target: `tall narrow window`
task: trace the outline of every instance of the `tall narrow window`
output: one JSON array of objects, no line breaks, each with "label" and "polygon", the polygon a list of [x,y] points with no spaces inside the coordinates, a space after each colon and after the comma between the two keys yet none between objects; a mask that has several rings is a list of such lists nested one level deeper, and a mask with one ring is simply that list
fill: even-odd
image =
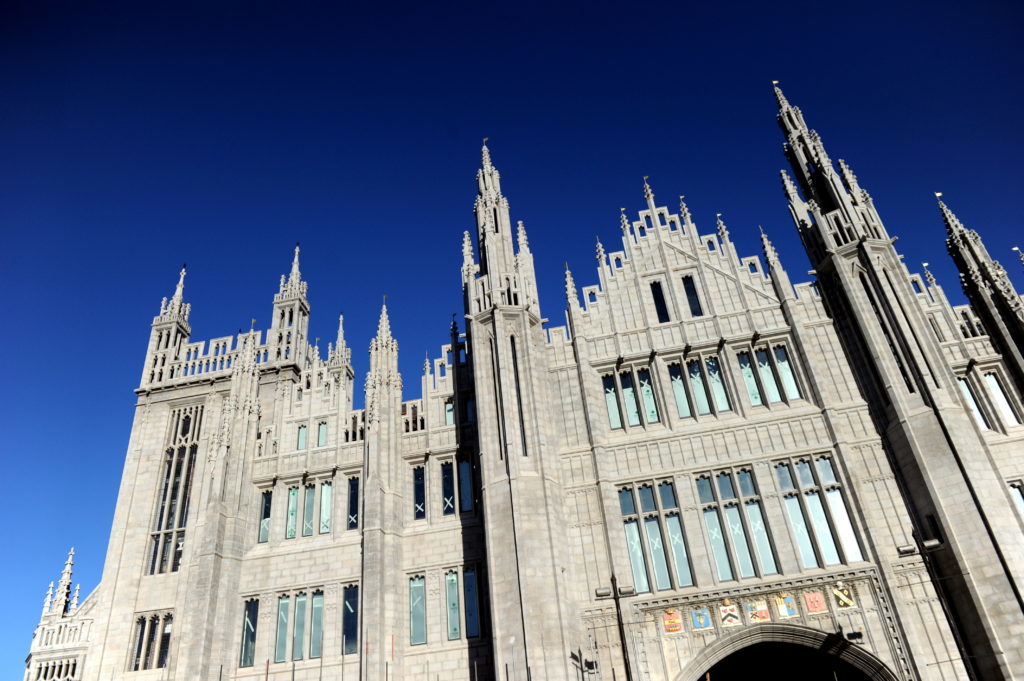
[{"label": "tall narrow window", "polygon": [[358,528],[359,518],[359,477],[350,477],[348,483],[348,498],[347,521],[347,529],[352,530]]},{"label": "tall narrow window", "polygon": [[711,392],[714,398],[715,409],[719,412],[729,411],[731,407],[724,384],[722,373],[719,364],[718,359],[714,357],[710,357],[705,360],[709,383],[711,387]]},{"label": "tall narrow window", "polygon": [[344,587],[343,596],[342,631],[343,639],[343,655],[358,653],[358,636],[359,586],[353,585]]},{"label": "tall narrow window", "polygon": [[136,619],[132,662],[130,668],[133,672],[142,669],[142,657],[145,641],[147,619],[143,616]]},{"label": "tall narrow window", "polygon": [[1022,519],[1024,519],[1024,485],[1020,482],[1015,482],[1010,485],[1010,491],[1011,497],[1016,508]]},{"label": "tall narrow window", "polygon": [[264,543],[269,540],[271,516],[272,490],[264,490],[261,496],[261,506],[258,539],[258,543]]},{"label": "tall narrow window", "polygon": [[254,666],[256,633],[257,629],[259,608],[259,601],[256,599],[246,601],[244,607],[239,667],[250,667]]},{"label": "tall narrow window", "polygon": [[413,515],[414,519],[424,519],[426,515],[425,508],[425,490],[424,469],[421,465],[413,468]]},{"label": "tall narrow window", "polygon": [[478,596],[477,574],[475,569],[471,568],[465,568],[463,574],[464,584],[465,618],[466,638],[474,638],[480,636],[480,626]]},{"label": "tall narrow window", "polygon": [[602,378],[603,388],[610,429],[621,429],[623,426],[618,401],[618,394],[614,376],[608,375]]},{"label": "tall narrow window", "polygon": [[748,352],[742,352],[737,355],[741,374],[752,406],[760,406],[764,404],[761,394],[761,392],[754,374],[753,367],[751,366],[750,355]]},{"label": "tall narrow window", "polygon": [[984,380],[990,394],[993,402],[999,411],[1004,422],[1007,426],[1018,425],[1022,422],[1009,401],[1006,393],[1001,382],[994,372],[984,373]]},{"label": "tall narrow window", "polygon": [[455,514],[455,495],[454,468],[452,462],[446,462],[441,464],[442,492],[442,515],[451,515]]},{"label": "tall narrow window", "polygon": [[972,415],[980,427],[987,430],[992,429],[985,414],[980,410],[974,395],[974,392],[965,378],[957,378],[962,395]]},{"label": "tall narrow window", "polygon": [[287,658],[288,627],[290,607],[290,596],[281,596],[279,601],[277,620],[277,627],[275,647],[275,662],[285,662]]},{"label": "tall narrow window", "polygon": [[321,657],[322,651],[323,623],[324,599],[324,595],[322,591],[317,591],[312,594],[311,603],[310,646],[309,658],[313,659]]},{"label": "tall narrow window", "polygon": [[303,450],[307,448],[307,425],[299,425],[297,431],[297,439],[296,450]]},{"label": "tall narrow window", "polygon": [[303,513],[302,536],[311,536],[313,533],[315,507],[315,500],[316,488],[314,484],[310,484],[305,487],[303,507]]},{"label": "tall narrow window", "polygon": [[711,413],[710,404],[705,384],[704,376],[699,361],[690,361],[687,365],[690,381],[691,391],[695,402],[698,415],[706,415]]},{"label": "tall narrow window", "polygon": [[470,461],[464,459],[459,461],[458,466],[459,497],[460,511],[464,513],[473,511],[474,507],[474,493],[473,486],[472,465]]},{"label": "tall narrow window", "polygon": [[681,366],[678,364],[670,364],[668,369],[673,393],[678,414],[680,418],[687,418],[692,416],[689,400],[687,394]]},{"label": "tall narrow window", "polygon": [[633,383],[632,373],[627,371],[620,373],[619,377],[622,388],[624,406],[628,425],[631,426],[640,426],[639,407],[636,394]]},{"label": "tall narrow window", "polygon": [[662,288],[661,282],[652,282],[650,285],[653,300],[659,324],[660,323],[665,323],[670,321],[669,314]]},{"label": "tall narrow window", "polygon": [[719,579],[724,581],[732,579],[737,572],[740,579],[777,574],[778,570],[765,522],[760,500],[750,469],[741,469],[734,474],[729,471],[720,472],[713,476],[705,475],[697,479],[698,496],[703,508],[702,513],[708,533]]},{"label": "tall narrow window", "polygon": [[[761,349],[756,351],[757,363],[759,376],[767,394],[769,403],[776,403],[781,401],[781,395],[774,371],[773,370],[767,350]],[[793,382],[791,371],[787,378],[792,385],[793,391],[789,390],[789,384],[787,384],[787,392],[789,398],[799,397],[798,393],[792,394],[795,390],[795,382]],[[785,355],[785,349],[780,346],[777,350],[776,356],[780,350]],[[789,371],[788,358],[785,363],[787,371]]]},{"label": "tall narrow window", "polygon": [[696,288],[693,276],[687,275],[682,277],[685,292],[691,316],[696,317],[704,316],[700,300]]},{"label": "tall narrow window", "polygon": [[640,536],[637,514],[632,488],[619,489],[620,509],[624,518],[624,526],[627,550],[629,556],[635,589],[637,593],[646,593],[650,591],[648,579],[646,562]]},{"label": "tall narrow window", "polygon": [[426,625],[425,590],[425,580],[423,576],[418,576],[410,579],[409,586],[410,630],[410,645],[425,644],[427,640]]},{"label": "tall narrow window", "polygon": [[458,574],[453,570],[445,574],[445,582],[447,613],[447,631],[448,640],[456,640],[460,638],[461,634],[461,618],[459,602],[459,591]]},{"label": "tall narrow window", "polygon": [[452,398],[448,398],[444,403],[445,425],[454,425],[454,404]]},{"label": "tall narrow window", "polygon": [[303,660],[306,625],[306,618],[307,596],[305,593],[299,593],[295,599],[295,613],[292,644],[292,660]]},{"label": "tall narrow window", "polygon": [[774,353],[777,367],[787,399],[800,399],[801,395],[790,362],[786,348],[782,345],[774,347]]},{"label": "tall narrow window", "polygon": [[295,538],[297,527],[298,499],[298,487],[291,487],[288,491],[288,505],[287,509],[285,539]]},{"label": "tall narrow window", "polygon": [[331,528],[332,504],[333,489],[332,482],[326,481],[321,484],[320,501],[319,534],[329,533]]},{"label": "tall narrow window", "polygon": [[197,440],[201,424],[202,406],[173,411],[169,445],[165,453],[149,542],[148,574],[178,571],[182,559],[193,476],[198,448]]},{"label": "tall narrow window", "polygon": [[165,668],[167,664],[170,646],[170,641],[172,633],[173,618],[170,614],[164,616],[162,624],[162,628],[160,636],[159,647],[156,663],[156,668]]},{"label": "tall narrow window", "polygon": [[319,422],[318,427],[317,447],[323,447],[327,445],[327,432],[328,426],[326,422]]},{"label": "tall narrow window", "polygon": [[[814,463],[806,459],[797,460],[791,465],[785,462],[776,465],[776,472],[800,555],[802,568],[810,568],[862,561],[863,556],[831,458],[827,456],[816,457]],[[795,468],[796,477],[792,476]]]},{"label": "tall narrow window", "polygon": [[659,416],[653,388],[652,385],[650,371],[646,369],[638,369],[636,373],[637,379],[639,383],[640,393],[644,409],[644,415],[647,423],[655,423],[659,422]]}]

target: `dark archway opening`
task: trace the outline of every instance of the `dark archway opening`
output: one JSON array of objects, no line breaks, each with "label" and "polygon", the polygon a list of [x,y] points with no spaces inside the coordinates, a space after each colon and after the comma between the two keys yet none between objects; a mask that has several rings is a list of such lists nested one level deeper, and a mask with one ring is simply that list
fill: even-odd
[{"label": "dark archway opening", "polygon": [[871,678],[860,670],[825,650],[787,643],[773,642],[761,642],[746,647],[722,659],[701,676],[701,681],[746,681],[750,679],[783,679],[789,681],[866,681]]}]

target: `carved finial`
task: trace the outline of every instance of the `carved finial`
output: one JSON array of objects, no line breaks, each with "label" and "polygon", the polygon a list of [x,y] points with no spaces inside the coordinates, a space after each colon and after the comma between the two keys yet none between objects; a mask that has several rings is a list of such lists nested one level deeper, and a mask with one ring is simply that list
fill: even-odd
[{"label": "carved finial", "polygon": [[290,281],[296,281],[300,279],[301,275],[299,267],[299,263],[300,247],[299,242],[296,242],[291,271],[289,278]]},{"label": "carved finial", "polygon": [[489,139],[489,137],[484,137],[482,145],[482,165],[484,169],[488,169],[493,167],[489,150],[487,146],[487,142]]},{"label": "carved finial", "polygon": [[963,225],[955,215],[942,200],[943,192],[935,192],[935,196],[942,214],[947,231],[948,236],[952,237],[964,231]]},{"label": "carved finial", "polygon": [[54,582],[50,581],[48,589],[44,598],[43,611],[44,615],[50,612],[54,588]]},{"label": "carved finial", "polygon": [[429,351],[425,351],[425,358],[423,367],[424,371],[424,375],[430,375],[431,366],[430,362]]},{"label": "carved finial", "polygon": [[936,280],[934,276],[928,268],[929,264],[928,262],[922,262],[922,268],[924,272],[926,280],[930,286],[936,286]]},{"label": "carved finial", "polygon": [[601,241],[599,237],[596,237],[596,257],[599,262],[604,262],[605,256],[605,250]]},{"label": "carved finial", "polygon": [[790,201],[798,200],[799,196],[796,186],[788,172],[785,170],[781,170],[780,173],[785,193]]},{"label": "carved finial", "polygon": [[684,195],[679,195],[679,206],[680,216],[684,223],[691,223],[692,217],[687,205],[684,201],[685,197]]},{"label": "carved finial", "polygon": [[654,199],[654,195],[652,190],[648,183],[649,176],[643,176],[644,197],[650,202]]},{"label": "carved finial", "polygon": [[77,584],[75,587],[70,606],[71,609],[74,610],[78,608],[80,591],[80,584]]},{"label": "carved finial", "polygon": [[727,227],[722,219],[722,213],[716,213],[716,221],[717,231],[720,238],[724,241],[729,241],[729,233]]},{"label": "carved finial", "polygon": [[179,273],[179,278],[174,295],[172,300],[180,303],[183,299],[183,294],[184,282],[186,274],[186,266],[184,263]]},{"label": "carved finial", "polygon": [[762,226],[759,225],[760,236],[766,260],[770,266],[778,262],[778,256],[777,252]]},{"label": "carved finial", "polygon": [[623,231],[628,231],[629,227],[629,223],[628,219],[626,215],[626,210],[623,206],[620,210],[620,225]]},{"label": "carved finial", "polygon": [[779,80],[773,80],[772,82],[773,88],[780,110],[786,109],[790,106],[788,102],[779,85]]}]

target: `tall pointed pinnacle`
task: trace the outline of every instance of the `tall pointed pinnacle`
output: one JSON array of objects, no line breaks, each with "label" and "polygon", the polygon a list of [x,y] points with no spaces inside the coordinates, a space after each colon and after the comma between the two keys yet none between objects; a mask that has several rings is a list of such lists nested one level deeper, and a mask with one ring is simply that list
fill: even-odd
[{"label": "tall pointed pinnacle", "polygon": [[652,215],[656,208],[654,201],[654,193],[648,182],[649,176],[644,176],[643,180],[644,196],[648,204],[648,208],[652,211]]},{"label": "tall pointed pinnacle", "polygon": [[386,302],[382,304],[381,311],[378,323],[376,339],[380,341],[392,340],[390,324],[386,304]]},{"label": "tall pointed pinnacle", "polygon": [[430,360],[429,351],[425,351],[425,356],[423,368],[424,372],[424,375],[429,375],[431,370],[431,365]]},{"label": "tall pointed pinnacle", "polygon": [[922,269],[925,275],[926,280],[930,286],[936,286],[937,281],[932,272],[928,269],[929,263],[927,262],[922,262]]},{"label": "tall pointed pinnacle", "polygon": [[518,248],[520,252],[525,251],[530,251],[527,235],[523,221],[519,220],[517,223],[517,238]]},{"label": "tall pointed pinnacle", "polygon": [[184,263],[179,273],[179,278],[175,292],[171,300],[180,304],[183,300],[184,281],[186,274],[186,266]]},{"label": "tall pointed pinnacle", "polygon": [[603,263],[605,259],[606,255],[605,250],[601,241],[598,236],[596,239],[596,258],[599,262]]},{"label": "tall pointed pinnacle", "polygon": [[1019,246],[1015,246],[1010,249],[1016,253],[1021,263],[1022,267],[1024,267],[1024,252]]},{"label": "tall pointed pinnacle", "polygon": [[628,232],[629,228],[629,221],[626,215],[626,210],[623,206],[620,209],[620,225],[623,232]]},{"label": "tall pointed pinnacle", "polygon": [[79,604],[80,590],[80,584],[76,584],[70,605],[70,608],[73,610],[77,609]]},{"label": "tall pointed pinnacle", "polygon": [[301,275],[299,265],[300,246],[299,242],[296,242],[291,270],[289,277],[289,281],[296,281],[300,279]]},{"label": "tall pointed pinnacle", "polygon": [[680,194],[679,199],[679,213],[680,217],[685,224],[692,224],[692,216],[690,211],[687,205],[684,200],[685,196]]},{"label": "tall pointed pinnacle", "polygon": [[779,80],[773,80],[772,83],[776,99],[780,109],[781,110],[788,109],[790,105],[784,94],[779,86]]},{"label": "tall pointed pinnacle", "polygon": [[943,218],[947,231],[948,237],[952,238],[964,232],[965,228],[953,212],[942,200],[943,192],[935,192],[935,196]]},{"label": "tall pointed pinnacle", "polygon": [[70,601],[73,564],[75,549],[72,547],[69,552],[57,587],[55,599],[53,606],[53,612],[60,614],[66,613]]},{"label": "tall pointed pinnacle", "polygon": [[184,284],[186,273],[186,266],[183,264],[179,274],[179,278],[173,295],[169,301],[166,297],[161,300],[160,313],[154,321],[154,323],[176,321],[181,323],[187,327],[190,310],[190,304],[183,302]]},{"label": "tall pointed pinnacle", "polygon": [[767,261],[771,267],[772,265],[779,262],[778,254],[774,246],[768,237],[762,226],[759,225],[760,237],[766,261]]},{"label": "tall pointed pinnacle", "polygon": [[48,589],[46,595],[44,599],[43,610],[42,614],[44,615],[49,614],[51,607],[54,590],[54,583],[52,580],[49,584]]},{"label": "tall pointed pinnacle", "polygon": [[489,150],[487,146],[487,142],[489,139],[489,137],[484,137],[483,140],[481,155],[482,153],[482,166],[485,170],[489,169],[493,167]]},{"label": "tall pointed pinnacle", "polygon": [[565,290],[567,303],[571,307],[578,307],[579,304],[576,286],[571,272],[566,262],[565,267]]}]

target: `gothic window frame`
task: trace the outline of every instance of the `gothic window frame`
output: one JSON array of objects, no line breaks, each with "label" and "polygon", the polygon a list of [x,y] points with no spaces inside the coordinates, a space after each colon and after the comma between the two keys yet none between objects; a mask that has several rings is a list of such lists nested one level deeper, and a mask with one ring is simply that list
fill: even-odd
[{"label": "gothic window frame", "polygon": [[[990,423],[999,425],[998,429],[1005,434],[1011,429],[1024,425],[1024,405],[1020,404],[1014,391],[1007,388],[1013,384],[1008,381],[1002,366],[998,363],[979,364],[973,365],[973,370],[967,373],[977,375],[974,384],[976,399],[980,394],[988,410]],[[998,392],[994,395],[992,383]]]},{"label": "gothic window frame", "polygon": [[166,668],[172,655],[174,611],[173,609],[137,612],[133,614],[132,619],[134,623],[132,627],[126,670],[132,672]]},{"label": "gothic window frame", "polygon": [[408,478],[410,486],[410,493],[409,498],[412,502],[410,508],[413,521],[426,521],[428,517],[428,485],[427,462],[424,460],[411,463],[409,470],[410,474]]},{"label": "gothic window frame", "polygon": [[962,375],[956,375],[959,391],[959,396],[965,411],[981,431],[994,431],[998,422],[987,401],[987,392],[984,385],[981,385],[974,371],[968,370]]},{"label": "gothic window frame", "polygon": [[[639,362],[622,362],[611,368],[599,372],[602,393],[605,397],[606,413],[610,431],[619,431],[628,432],[632,429],[643,430],[652,426],[664,426],[664,400],[661,394],[656,368],[652,362]],[[635,412],[631,412],[626,390],[630,391]],[[613,413],[611,398],[612,394],[617,411]],[[612,414],[617,414],[619,426],[615,425]],[[643,376],[646,375],[646,391]],[[624,379],[628,380],[628,386],[624,383]]]},{"label": "gothic window frame", "polygon": [[719,467],[699,472],[693,477],[702,525],[716,582],[732,582],[778,576],[781,572],[775,538],[768,523],[763,493],[752,465],[739,465],[728,467]]},{"label": "gothic window frame", "polygon": [[[242,616],[242,627],[239,642],[239,668],[248,668],[255,666],[256,646],[259,624],[259,614],[260,598],[256,594],[243,599]],[[251,635],[247,630],[251,628]],[[251,609],[250,605],[255,605]]]},{"label": "gothic window frame", "polygon": [[154,494],[154,505],[145,556],[144,575],[154,575],[178,571],[183,560],[188,519],[196,472],[201,463],[198,455],[204,408],[201,402],[176,407],[171,411],[161,457],[162,475],[158,474]]},{"label": "gothic window frame", "polygon": [[1017,512],[1019,521],[1024,525],[1024,479],[1019,478],[1011,480],[1007,483],[1013,506]]},{"label": "gothic window frame", "polygon": [[429,640],[429,619],[427,603],[426,572],[418,571],[407,575],[408,586],[409,646],[426,645]]},{"label": "gothic window frame", "polygon": [[[740,379],[736,384],[743,387],[747,397],[746,403],[749,407],[771,409],[780,405],[790,405],[799,400],[805,400],[801,379],[794,366],[793,356],[790,350],[791,344],[782,340],[761,341],[733,347],[736,360],[735,368],[739,371]],[[748,363],[749,379],[746,374],[742,362],[745,355]],[[782,361],[779,357],[780,350],[784,353],[786,372],[782,368]],[[755,404],[752,388],[756,389],[759,402]],[[787,372],[792,385],[786,382]],[[762,363],[762,356],[767,363]]]},{"label": "gothic window frame", "polygon": [[[669,477],[663,477],[627,482],[616,486],[616,494],[624,529],[627,556],[636,593],[654,593],[693,588],[697,586],[693,566],[693,557],[685,528],[676,479]],[[673,523],[679,532],[679,543],[675,543],[671,530]],[[645,503],[645,496],[641,489],[650,490],[650,504]],[[660,575],[658,555],[663,565],[664,575]],[[671,493],[671,502],[666,500],[666,488]],[[662,576],[667,580],[667,585],[661,587]]]},{"label": "gothic window frame", "polygon": [[[359,638],[361,610],[360,591],[360,582],[348,582],[341,585],[340,591],[341,595],[341,653],[342,657],[353,654],[359,655]],[[349,640],[348,631],[353,631],[355,636]]]},{"label": "gothic window frame", "polygon": [[[787,526],[798,558],[801,571],[824,569],[866,562],[864,532],[857,527],[849,492],[851,487],[843,478],[835,452],[817,452],[810,454],[771,460],[772,471],[782,503]],[[800,546],[801,531],[807,535],[815,560],[815,565],[808,565],[806,549]],[[829,476],[825,476],[822,460],[828,462]],[[830,561],[827,553],[835,552],[837,560]],[[802,518],[795,517],[797,510],[802,514]],[[789,479],[783,479],[783,470]]]},{"label": "gothic window frame", "polygon": [[[319,658],[323,656],[325,639],[324,630],[328,608],[326,601],[326,590],[323,584],[274,592],[276,622],[272,642],[272,662],[276,664]],[[313,632],[319,632],[319,640],[314,639]],[[319,609],[313,607],[316,603],[320,605]]]}]

